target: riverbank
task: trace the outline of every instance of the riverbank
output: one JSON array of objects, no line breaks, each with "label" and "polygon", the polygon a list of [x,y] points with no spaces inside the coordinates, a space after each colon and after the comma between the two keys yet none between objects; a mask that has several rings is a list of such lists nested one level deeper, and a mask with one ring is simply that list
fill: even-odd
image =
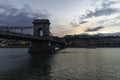
[{"label": "riverbank", "polygon": [[0,46],[0,48],[29,48],[31,46]]},{"label": "riverbank", "polygon": [[114,46],[116,45],[108,46],[104,45],[106,46],[72,46],[68,48],[120,48],[120,45]]}]

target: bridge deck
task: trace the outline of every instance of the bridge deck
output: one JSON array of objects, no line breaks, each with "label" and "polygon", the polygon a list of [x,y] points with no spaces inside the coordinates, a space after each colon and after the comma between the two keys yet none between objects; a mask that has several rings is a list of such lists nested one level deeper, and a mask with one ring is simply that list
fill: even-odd
[{"label": "bridge deck", "polygon": [[11,39],[21,40],[30,41],[43,42],[50,42],[59,44],[64,45],[64,43],[59,41],[57,41],[53,39],[50,37],[37,37],[30,35],[21,34],[12,32],[0,31],[0,38]]},{"label": "bridge deck", "polygon": [[0,26],[0,29],[32,29],[34,27],[32,26]]}]

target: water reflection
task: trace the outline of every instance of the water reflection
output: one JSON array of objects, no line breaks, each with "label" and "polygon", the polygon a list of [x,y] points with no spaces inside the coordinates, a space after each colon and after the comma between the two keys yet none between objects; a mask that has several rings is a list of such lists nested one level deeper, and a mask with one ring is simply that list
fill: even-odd
[{"label": "water reflection", "polygon": [[50,80],[51,78],[49,74],[52,72],[50,72],[51,70],[51,64],[50,60],[52,57],[52,55],[32,55],[31,57],[30,66],[30,70],[26,78],[28,80],[40,80],[38,79],[46,80]]},{"label": "water reflection", "polygon": [[[90,50],[85,50],[84,54],[82,54],[83,60],[82,58],[82,63],[84,63],[84,65],[80,65],[84,67],[82,67],[82,71],[79,72],[83,75],[81,77],[85,80],[91,79],[94,80],[98,80],[102,78],[103,80],[104,78],[104,74],[100,74],[103,73],[104,73],[104,65],[100,65],[103,64],[103,60],[105,60],[104,57],[98,49],[97,51],[93,49],[88,49]],[[94,53],[98,53],[99,54],[94,54]]]},{"label": "water reflection", "polygon": [[[92,49],[78,49],[80,48],[76,49],[75,48],[73,49],[69,49],[69,48],[65,50],[60,52],[60,54],[58,54],[55,56],[54,57],[54,61],[53,59],[54,63],[52,65],[52,70],[51,77],[52,75],[52,80],[57,80],[55,79],[62,80],[119,80],[120,78],[120,63],[118,61],[120,60],[119,55],[120,57],[119,50],[119,49],[112,48],[114,49],[107,48],[109,49],[106,48],[102,49],[104,48]],[[69,53],[70,52],[72,53]]]},{"label": "water reflection", "polygon": [[58,52],[57,54],[49,55],[32,55],[27,53],[27,49],[0,49],[0,80],[120,80],[120,58],[119,48],[106,48],[92,49],[72,48],[68,48]]},{"label": "water reflection", "polygon": [[[51,65],[50,60],[52,57],[52,55],[32,55],[27,53],[27,50],[18,49],[19,54],[15,53],[13,52],[16,52],[17,51],[12,50],[14,51],[12,52],[14,53],[10,53],[9,56],[7,52],[9,52],[9,51],[6,52],[5,52],[1,50],[1,53],[0,57],[2,58],[0,62],[0,80],[42,80],[40,79],[45,80],[49,80],[52,78],[49,76],[51,69]],[[4,67],[7,67],[7,69],[4,69]],[[1,54],[4,53],[6,54]],[[23,54],[22,52],[23,50]],[[5,56],[2,56],[3,55]],[[3,69],[5,70],[2,70]],[[12,51],[11,49],[10,52],[11,50]]]}]

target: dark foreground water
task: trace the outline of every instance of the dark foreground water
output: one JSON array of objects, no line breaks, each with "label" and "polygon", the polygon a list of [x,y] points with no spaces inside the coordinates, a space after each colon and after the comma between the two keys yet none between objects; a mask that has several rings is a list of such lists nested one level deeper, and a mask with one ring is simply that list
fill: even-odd
[{"label": "dark foreground water", "polygon": [[93,49],[75,48],[69,48],[59,51],[57,54],[44,56],[38,56],[28,54],[28,49],[22,48],[0,48],[0,80],[120,80],[120,48],[101,48]]}]

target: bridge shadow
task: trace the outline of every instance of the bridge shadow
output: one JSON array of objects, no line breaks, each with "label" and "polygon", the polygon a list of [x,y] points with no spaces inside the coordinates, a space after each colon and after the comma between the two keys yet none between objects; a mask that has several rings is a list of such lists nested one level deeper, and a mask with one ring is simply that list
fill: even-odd
[{"label": "bridge shadow", "polygon": [[46,80],[51,80],[51,75],[50,77],[51,69],[51,61],[50,63],[52,56],[53,55],[43,54],[45,55],[41,54],[43,55],[31,55],[30,61],[30,65],[29,70],[25,79],[30,80],[30,79],[35,80],[41,80],[39,79]]},{"label": "bridge shadow", "polygon": [[52,65],[51,63],[52,55],[35,55],[29,54],[29,56],[27,60],[28,61],[23,61],[19,64],[20,63],[15,63],[18,64],[15,68],[12,68],[6,71],[1,75],[0,74],[0,79],[3,80],[51,80],[51,75],[50,77],[51,71],[51,65]]}]

